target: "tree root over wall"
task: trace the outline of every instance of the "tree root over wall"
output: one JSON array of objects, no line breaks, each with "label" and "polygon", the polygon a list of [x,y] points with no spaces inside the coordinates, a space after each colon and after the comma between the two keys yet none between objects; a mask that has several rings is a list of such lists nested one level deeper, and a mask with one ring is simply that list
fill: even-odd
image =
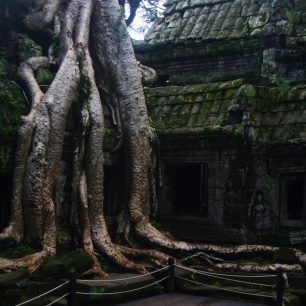
[{"label": "tree root over wall", "polygon": [[[34,242],[40,246],[40,252],[18,259],[10,259],[0,258],[0,270],[7,271],[23,268],[33,271],[41,265],[46,257],[56,255],[56,239],[57,233],[54,195],[59,175],[59,166],[63,150],[65,128],[67,124],[69,112],[73,106],[78,110],[79,123],[75,137],[78,141],[74,152],[73,163],[71,223],[72,227],[80,223],[82,230],[82,244],[84,249],[93,259],[94,271],[99,274],[104,274],[97,258],[97,253],[103,253],[119,266],[127,270],[144,273],[149,265],[165,265],[169,254],[180,252],[190,253],[200,251],[216,254],[231,254],[237,256],[245,254],[263,254],[270,255],[276,252],[279,248],[260,245],[246,245],[234,247],[223,247],[207,244],[190,244],[168,238],[151,224],[145,210],[150,190],[151,152],[151,143],[155,137],[148,118],[141,81],[141,76],[126,27],[124,17],[116,0],[48,0],[31,2],[23,20],[23,27],[31,32],[49,39],[49,56],[30,58],[20,66],[18,73],[31,103],[31,109],[20,127],[13,184],[11,224],[0,234],[0,241],[12,238],[18,242],[23,241]],[[128,177],[127,184],[129,192],[127,205],[123,210],[127,225],[132,228],[139,240],[150,245],[153,249],[142,249],[115,244],[111,241],[106,225],[103,210],[103,146],[104,124],[102,105],[105,101],[109,104],[118,118],[122,135],[122,145],[126,156]],[[39,67],[47,68],[51,65],[56,68],[56,76],[46,92],[42,92],[35,78],[35,73]],[[218,262],[213,264],[215,268],[229,269],[233,268],[250,271],[265,271],[274,269],[278,266],[239,265],[229,262]],[[306,254],[294,249],[297,260],[301,265],[283,266],[287,271],[301,271],[301,266],[306,269]],[[122,235],[128,240],[127,227],[122,226]],[[55,52],[54,42],[58,42],[59,52]]]}]

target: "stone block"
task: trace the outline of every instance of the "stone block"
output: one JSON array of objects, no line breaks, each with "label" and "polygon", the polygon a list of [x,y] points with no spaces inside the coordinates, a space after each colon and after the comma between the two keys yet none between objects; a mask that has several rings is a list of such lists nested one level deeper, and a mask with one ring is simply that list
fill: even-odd
[{"label": "stone block", "polygon": [[264,125],[279,125],[284,119],[284,114],[281,112],[277,112],[279,113],[265,113],[262,115],[262,119],[261,124]]}]

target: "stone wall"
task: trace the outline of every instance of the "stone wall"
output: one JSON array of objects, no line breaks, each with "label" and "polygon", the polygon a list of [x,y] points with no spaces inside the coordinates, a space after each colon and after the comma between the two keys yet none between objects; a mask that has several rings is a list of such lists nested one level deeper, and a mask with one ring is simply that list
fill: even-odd
[{"label": "stone wall", "polygon": [[284,225],[293,227],[306,226],[306,218],[301,221],[286,222],[281,211],[286,209],[287,201],[282,191],[284,177],[290,179],[290,175],[295,174],[306,178],[306,157],[305,153],[306,141],[306,111],[306,89],[304,85],[275,87],[253,85],[241,80],[198,85],[147,88],[146,93],[149,112],[159,135],[164,182],[160,197],[161,205],[159,213],[165,215],[176,214],[169,195],[169,185],[167,181],[167,165],[171,164],[182,165],[187,163],[202,164],[207,167],[208,183],[208,217],[216,223],[238,230],[249,230],[259,232],[276,229]]},{"label": "stone wall", "polygon": [[171,84],[186,84],[235,79],[240,77],[259,80],[261,79],[275,84],[305,81],[305,60],[306,56],[305,47],[306,42],[305,27],[306,22],[305,5],[304,1],[276,0],[241,0],[211,1],[199,0],[191,1],[179,0],[167,2],[164,17],[157,20],[146,36],[144,43],[134,45],[141,62],[157,70],[160,82],[167,81]]}]

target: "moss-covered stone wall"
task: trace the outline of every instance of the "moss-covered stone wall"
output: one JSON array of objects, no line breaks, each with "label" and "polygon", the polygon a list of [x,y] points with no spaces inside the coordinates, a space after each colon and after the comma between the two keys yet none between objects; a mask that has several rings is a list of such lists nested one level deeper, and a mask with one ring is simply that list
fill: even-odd
[{"label": "moss-covered stone wall", "polygon": [[163,134],[173,134],[198,132],[204,134],[215,133],[233,135],[239,135],[255,143],[268,144],[275,141],[279,142],[297,139],[303,140],[306,136],[306,85],[273,87],[252,85],[241,79],[229,82],[209,83],[200,85],[174,86],[155,88],[147,88],[146,93],[146,99],[151,117],[157,131]]},{"label": "moss-covered stone wall", "polygon": [[[280,206],[285,205],[280,193],[280,187],[281,177],[293,173],[306,173],[306,157],[304,152],[306,145],[306,85],[288,86],[272,86],[254,85],[243,79],[238,79],[229,82],[209,83],[197,85],[173,86],[146,89],[146,99],[150,115],[160,139],[161,156],[164,172],[164,187],[161,193],[161,202],[160,215],[175,215],[175,210],[169,197],[167,181],[167,165],[173,163],[178,165],[189,163],[206,165],[208,176],[208,194],[209,216],[214,222],[238,229],[235,224],[227,224],[227,217],[229,213],[226,202],[234,202],[240,224],[239,231],[264,232],[275,231],[281,224]],[[253,216],[256,205],[263,207],[260,218]]]},{"label": "moss-covered stone wall", "polygon": [[179,1],[167,1],[164,16],[156,21],[142,43],[135,43],[135,47],[139,60],[144,64],[157,70],[160,84],[166,81],[173,85],[184,84],[193,84],[206,82],[231,80],[244,77],[258,81],[280,84],[294,82],[301,82],[305,80],[306,37],[305,27],[306,23],[305,4],[298,0],[289,0],[275,1],[265,0],[261,1],[253,0],[196,1],[178,0]]}]

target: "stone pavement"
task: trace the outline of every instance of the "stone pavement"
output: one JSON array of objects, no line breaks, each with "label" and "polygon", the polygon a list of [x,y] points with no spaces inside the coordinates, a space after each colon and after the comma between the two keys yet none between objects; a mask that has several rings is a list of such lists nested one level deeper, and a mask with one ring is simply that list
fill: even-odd
[{"label": "stone pavement", "polygon": [[213,298],[191,295],[176,293],[169,293],[167,294],[163,294],[135,301],[124,303],[116,304],[116,306],[143,306],[141,305],[150,306],[177,306],[175,305],[182,306],[200,305],[203,306],[209,305],[218,306],[263,306],[263,304],[258,304],[249,302],[239,301],[221,300]]}]

